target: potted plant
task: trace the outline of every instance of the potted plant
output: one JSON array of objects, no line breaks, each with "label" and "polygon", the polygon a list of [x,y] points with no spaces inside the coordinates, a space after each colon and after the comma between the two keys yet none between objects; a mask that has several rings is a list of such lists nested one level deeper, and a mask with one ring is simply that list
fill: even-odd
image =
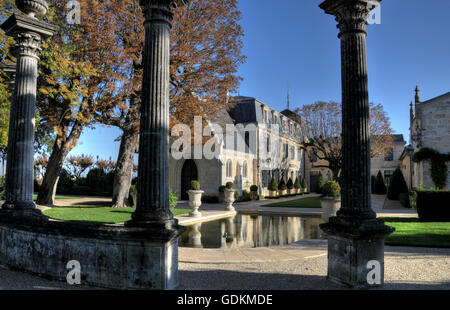
[{"label": "potted plant", "polygon": [[296,194],[300,194],[301,190],[301,185],[299,179],[300,178],[296,178],[296,179],[294,183],[294,193]]},{"label": "potted plant", "polygon": [[323,194],[320,199],[322,211],[322,219],[326,222],[328,222],[329,218],[336,216],[337,211],[341,208],[341,200],[340,196],[341,188],[337,181],[328,181],[324,186],[322,190]]},{"label": "potted plant", "polygon": [[301,189],[302,193],[306,193],[307,191],[307,183],[305,179],[303,177],[301,184]]},{"label": "potted plant", "polygon": [[275,178],[272,178],[269,184],[268,191],[269,189],[269,197],[275,197],[277,195],[278,187],[278,186],[275,180],[273,179]]},{"label": "potted plant", "polygon": [[287,192],[287,187],[285,182],[283,178],[278,185],[279,191],[279,196],[285,196]]},{"label": "potted plant", "polygon": [[294,184],[291,178],[290,177],[287,183],[288,194],[290,195],[294,194]]},{"label": "potted plant", "polygon": [[201,214],[198,210],[202,203],[201,199],[204,192],[200,190],[200,184],[198,181],[194,180],[190,182],[190,190],[188,191],[189,199],[189,205],[192,209],[193,210],[190,214],[191,217],[199,217],[202,215]]},{"label": "potted plant", "polygon": [[250,188],[250,196],[252,200],[257,200],[258,196],[258,186],[254,185],[253,184]]},{"label": "potted plant", "polygon": [[232,182],[227,182],[224,190],[225,200],[225,201],[227,204],[226,210],[229,211],[235,211],[235,207],[234,209],[233,204],[235,201],[235,194],[236,190],[234,188],[234,183]]}]

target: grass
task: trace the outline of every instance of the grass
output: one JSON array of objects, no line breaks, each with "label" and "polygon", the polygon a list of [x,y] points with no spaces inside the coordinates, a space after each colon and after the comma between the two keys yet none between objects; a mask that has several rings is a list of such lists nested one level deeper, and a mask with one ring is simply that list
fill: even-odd
[{"label": "grass", "polygon": [[[129,221],[134,210],[133,208],[126,208],[114,209],[109,206],[101,205],[81,205],[79,206],[61,207],[57,207],[44,211],[43,213],[53,219],[67,221],[88,222],[108,224],[117,224]],[[181,209],[177,209],[172,211],[175,216],[191,212],[191,210]]]},{"label": "grass", "polygon": [[427,247],[446,248],[450,248],[450,222],[421,222],[416,218],[384,218],[387,226],[391,226],[396,228],[396,231],[391,235],[386,238],[385,243],[387,245],[402,246],[414,246]]},{"label": "grass", "polygon": [[321,208],[321,206],[320,201],[318,197],[309,197],[307,198],[302,198],[300,199],[283,202],[276,202],[272,204],[260,206],[263,207],[281,207],[302,208]]}]

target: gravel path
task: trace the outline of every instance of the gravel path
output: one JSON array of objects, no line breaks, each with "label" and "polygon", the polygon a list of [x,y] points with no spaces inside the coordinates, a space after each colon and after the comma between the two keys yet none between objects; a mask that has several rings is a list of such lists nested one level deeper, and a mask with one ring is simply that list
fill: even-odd
[{"label": "gravel path", "polygon": [[[329,282],[325,279],[327,267],[327,257],[313,258],[290,262],[251,264],[238,264],[212,265],[179,263],[180,290],[232,290],[236,289],[251,290],[265,289],[270,290],[308,290],[343,289],[343,287]],[[405,247],[386,247],[385,268],[385,285],[383,289],[393,290],[398,289],[406,290],[419,289],[435,289],[450,290],[450,249],[409,248]],[[96,289],[91,287],[71,286],[63,282],[46,280],[29,274],[13,271],[0,266],[0,289],[29,290],[49,290]]]},{"label": "gravel path", "polygon": [[[327,267],[327,256],[314,258],[291,262],[243,265],[216,265],[180,264],[180,289],[191,289],[202,290],[206,289],[225,290],[233,289],[272,290],[306,290],[310,289],[323,290],[343,289],[343,287],[329,282],[325,279]],[[441,289],[450,290],[450,249],[430,249],[426,248],[386,247],[385,264],[385,285],[383,289],[391,290],[396,289],[404,290],[419,289]]]}]

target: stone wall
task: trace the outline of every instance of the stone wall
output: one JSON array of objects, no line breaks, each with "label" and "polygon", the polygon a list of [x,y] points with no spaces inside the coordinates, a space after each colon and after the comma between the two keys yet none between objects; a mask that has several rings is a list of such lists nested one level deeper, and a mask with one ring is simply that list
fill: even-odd
[{"label": "stone wall", "polygon": [[[430,148],[442,153],[450,153],[450,93],[448,94],[426,102],[422,103],[416,105],[416,117],[420,122],[421,133],[420,148],[416,144],[415,147],[416,152],[421,148]],[[424,187],[434,187],[430,173],[430,164],[425,162],[418,167],[423,171],[418,171],[419,174],[423,174],[423,177],[419,179]],[[450,190],[450,165],[448,165],[448,175],[446,188]]]},{"label": "stone wall", "polygon": [[60,222],[50,222],[29,226],[22,226],[9,223],[0,223],[0,263],[16,269],[59,280],[66,281],[69,270],[66,263],[74,260],[79,261],[81,268],[81,284],[117,289],[174,289],[178,285],[177,266],[178,254],[177,235],[167,237],[144,229],[104,226],[100,228]]}]

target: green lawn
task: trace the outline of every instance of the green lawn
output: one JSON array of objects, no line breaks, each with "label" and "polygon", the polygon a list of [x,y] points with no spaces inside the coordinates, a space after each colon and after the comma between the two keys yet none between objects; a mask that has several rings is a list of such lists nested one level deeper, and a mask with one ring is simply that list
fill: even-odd
[{"label": "green lawn", "polygon": [[386,225],[391,226],[396,228],[396,230],[393,234],[386,238],[385,245],[408,246],[437,247],[448,248],[450,247],[450,222],[436,223],[438,222],[420,222],[419,219],[403,218],[384,218],[386,222]]},{"label": "green lawn", "polygon": [[[90,222],[108,224],[113,224],[122,223],[130,220],[131,216],[134,211],[133,208],[126,208],[114,209],[108,206],[102,205],[87,206],[56,207],[45,211],[43,213],[53,219],[68,221],[75,221]],[[191,210],[181,209],[173,210],[174,215],[179,215],[191,212]]]},{"label": "green lawn", "polygon": [[263,207],[281,207],[302,208],[321,208],[321,206],[320,201],[318,197],[309,197],[307,198],[302,198],[300,199],[283,202],[276,202],[272,204],[260,206]]}]

